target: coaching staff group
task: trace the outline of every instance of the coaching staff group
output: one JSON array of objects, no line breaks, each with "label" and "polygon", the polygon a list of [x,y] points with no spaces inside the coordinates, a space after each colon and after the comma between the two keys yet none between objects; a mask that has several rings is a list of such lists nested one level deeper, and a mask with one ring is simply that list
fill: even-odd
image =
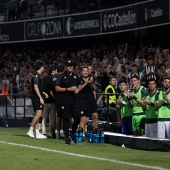
[{"label": "coaching staff group", "polygon": [[[79,117],[74,114],[75,107],[76,101],[76,93],[78,93],[81,89],[80,80],[79,76],[74,73],[73,70],[73,64],[71,60],[67,60],[65,64],[65,72],[59,77],[61,78],[57,78],[56,85],[56,89],[59,93],[60,91],[60,102],[59,104],[61,108],[61,112],[63,117],[63,127],[65,138],[65,144],[71,144],[71,140],[73,143],[77,143],[75,135],[79,122]],[[69,130],[71,118],[73,118],[72,127],[72,133],[73,134],[69,135]]]}]

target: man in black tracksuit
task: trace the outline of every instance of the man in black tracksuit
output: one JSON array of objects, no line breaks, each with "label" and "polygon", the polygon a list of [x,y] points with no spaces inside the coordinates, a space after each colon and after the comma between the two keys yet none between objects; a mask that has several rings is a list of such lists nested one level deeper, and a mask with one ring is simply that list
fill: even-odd
[{"label": "man in black tracksuit", "polygon": [[[58,78],[56,82],[56,90],[60,92],[60,105],[63,118],[63,128],[65,136],[65,144],[71,144],[71,140],[73,143],[77,143],[75,135],[74,135],[77,129],[78,125],[80,121],[79,116],[77,116],[74,114],[76,98],[76,93],[78,93],[79,92],[81,88],[80,81],[79,77],[73,71],[73,63],[71,60],[67,60],[65,64],[65,71],[60,78],[60,79]],[[69,130],[71,118],[73,118],[72,125],[72,133],[73,134],[69,135]]]}]

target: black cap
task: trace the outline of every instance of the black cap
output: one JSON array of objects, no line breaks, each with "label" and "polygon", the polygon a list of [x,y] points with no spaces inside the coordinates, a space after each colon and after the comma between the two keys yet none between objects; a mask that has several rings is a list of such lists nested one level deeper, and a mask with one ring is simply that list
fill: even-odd
[{"label": "black cap", "polygon": [[72,66],[73,64],[74,63],[70,60],[68,60],[65,62],[65,66]]}]

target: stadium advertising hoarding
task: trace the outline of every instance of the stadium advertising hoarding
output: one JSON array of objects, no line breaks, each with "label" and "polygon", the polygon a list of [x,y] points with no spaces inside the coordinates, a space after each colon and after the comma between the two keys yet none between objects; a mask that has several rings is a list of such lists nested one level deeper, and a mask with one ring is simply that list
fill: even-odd
[{"label": "stadium advertising hoarding", "polygon": [[135,8],[135,6],[131,6],[129,7],[113,9],[105,11],[102,12],[102,31],[103,33],[108,32],[112,32],[121,30],[132,29],[136,27],[137,21],[137,16]]},{"label": "stadium advertising hoarding", "polygon": [[27,40],[44,39],[54,38],[63,37],[63,17],[58,17],[54,18],[51,18],[38,20],[34,20],[26,21],[25,24],[25,39]]},{"label": "stadium advertising hoarding", "polygon": [[72,14],[59,17],[54,17],[42,19],[36,19],[25,21],[12,22],[0,23],[0,44],[5,43],[18,42],[31,41],[35,41],[61,38],[86,36],[95,35],[109,34],[119,32],[124,32],[124,31],[141,29],[149,27],[154,27],[162,24],[170,24],[170,0],[163,0],[165,1],[157,0],[152,0],[148,1],[126,6],[93,12],[84,13],[78,14]]},{"label": "stadium advertising hoarding", "polygon": [[141,4],[136,6],[137,16],[137,26],[138,28],[142,27],[155,25],[167,23],[170,21],[169,14],[170,16],[169,12],[170,4],[169,0],[165,0],[163,1],[159,0],[155,0],[150,2]]},{"label": "stadium advertising hoarding", "polygon": [[65,28],[64,32],[64,36],[73,36],[84,35],[93,34],[97,34],[101,32],[100,29],[100,12],[95,12],[97,13],[91,13],[79,15],[73,15],[65,17],[64,18],[64,24]]},{"label": "stadium advertising hoarding", "polygon": [[24,41],[24,23],[22,22],[16,22],[14,23],[1,23],[0,26],[0,44],[5,43],[16,41]]}]

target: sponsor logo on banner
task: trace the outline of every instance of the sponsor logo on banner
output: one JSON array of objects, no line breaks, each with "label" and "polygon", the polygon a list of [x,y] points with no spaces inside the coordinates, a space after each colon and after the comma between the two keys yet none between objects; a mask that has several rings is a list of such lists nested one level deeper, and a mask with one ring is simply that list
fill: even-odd
[{"label": "sponsor logo on banner", "polygon": [[72,34],[74,30],[74,19],[72,17],[68,17],[66,23],[66,30],[68,35],[72,35]]},{"label": "sponsor logo on banner", "polygon": [[3,34],[2,30],[1,32],[1,27],[0,29],[0,40],[1,42],[5,42],[9,41],[9,34]]},{"label": "sponsor logo on banner", "polygon": [[108,29],[113,29],[113,28],[118,30],[123,28],[124,30],[124,27],[130,27],[135,25],[136,23],[136,13],[134,9],[130,9],[126,10],[120,9],[122,10],[113,10],[110,12],[108,12],[106,11],[103,16],[103,28],[105,32]]},{"label": "sponsor logo on banner", "polygon": [[70,36],[73,35],[80,35],[96,33],[100,33],[100,17],[99,13],[94,13],[93,15],[89,14],[83,15],[82,16],[78,15],[71,16],[67,18],[66,16],[65,20],[65,27],[66,35]]},{"label": "sponsor logo on banner", "polygon": [[26,27],[26,36],[29,38],[38,38],[55,37],[57,34],[57,36],[62,34],[63,30],[62,29],[62,25],[61,20],[55,19],[51,20],[41,20],[37,21],[27,22]]},{"label": "sponsor logo on banner", "polygon": [[72,35],[74,30],[80,30],[92,28],[96,28],[100,27],[99,22],[100,21],[96,19],[92,20],[78,21],[76,23],[72,17],[69,17],[66,22],[66,30],[68,35]]},{"label": "sponsor logo on banner", "polygon": [[138,28],[148,26],[156,25],[165,23],[169,22],[169,0],[164,0],[163,3],[159,0],[153,0],[155,1],[148,2],[141,4],[140,4],[136,6],[137,16],[137,26]]},{"label": "sponsor logo on banner", "polygon": [[148,19],[153,18],[159,17],[163,16],[163,10],[161,8],[153,9],[149,9],[145,8],[145,20],[147,23]]}]

